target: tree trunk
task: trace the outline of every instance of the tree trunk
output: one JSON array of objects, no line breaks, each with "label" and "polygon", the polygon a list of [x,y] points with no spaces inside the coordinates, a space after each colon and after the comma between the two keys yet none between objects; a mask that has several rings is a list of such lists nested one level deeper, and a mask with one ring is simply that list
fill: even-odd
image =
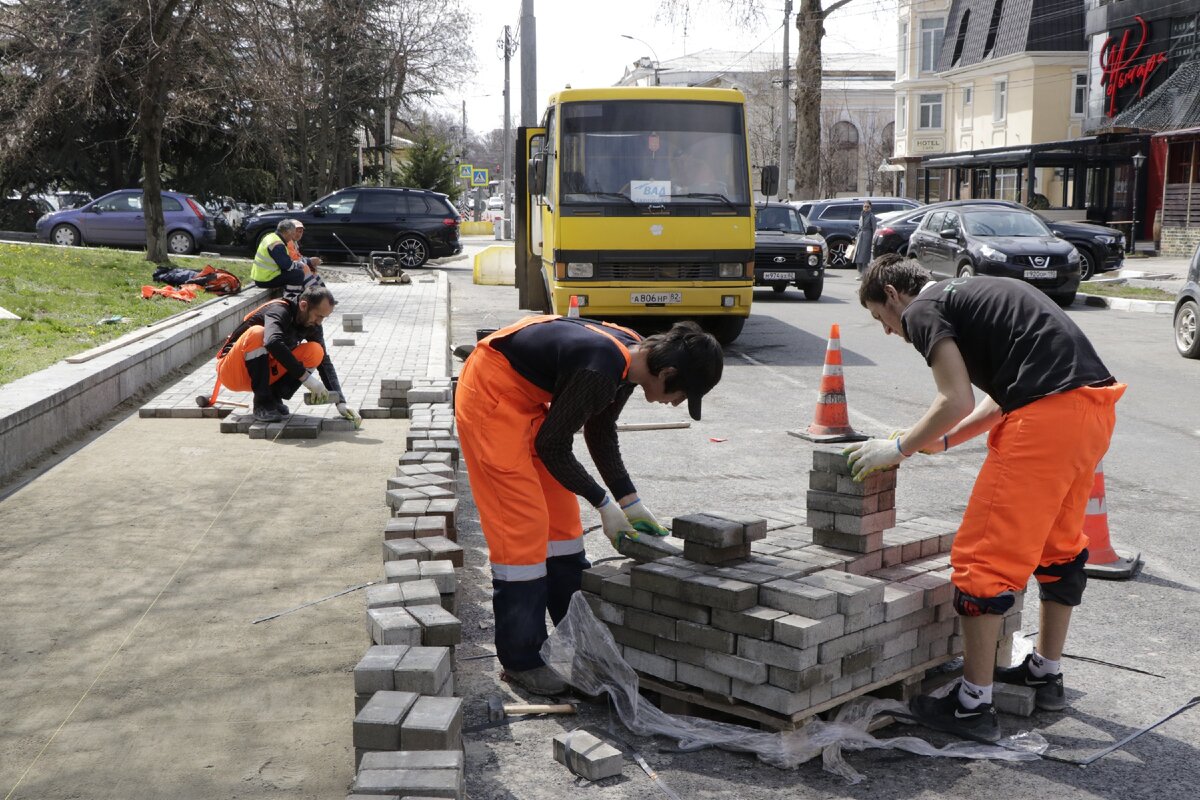
[{"label": "tree trunk", "polygon": [[161,73],[161,60],[156,55],[148,61],[138,118],[139,139],[141,144],[143,172],[144,176],[142,206],[146,229],[146,260],[156,264],[163,264],[169,261],[162,208],[160,171],[162,134],[165,116],[163,77]]},{"label": "tree trunk", "polygon": [[795,197],[802,200],[817,199],[820,185],[821,160],[821,103],[822,45],[824,12],[821,7],[821,0],[800,0],[800,9],[796,17],[797,39],[795,111],[797,123],[794,167],[795,185]]}]

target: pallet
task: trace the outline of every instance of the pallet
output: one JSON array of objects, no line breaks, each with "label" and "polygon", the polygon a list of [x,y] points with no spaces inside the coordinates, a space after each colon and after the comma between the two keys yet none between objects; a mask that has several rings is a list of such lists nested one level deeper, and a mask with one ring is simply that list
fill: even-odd
[{"label": "pallet", "polygon": [[[869,684],[791,715],[785,715],[733,699],[705,693],[681,684],[669,684],[651,676],[638,672],[641,689],[657,693],[660,698],[659,707],[667,713],[680,714],[712,719],[724,716],[729,721],[755,724],[765,729],[777,731],[793,731],[803,727],[810,718],[864,695],[871,694],[905,702],[920,693],[925,693],[956,678],[959,673],[947,673],[927,679],[924,672],[951,660],[954,656],[941,656],[883,680]],[[891,723],[889,717],[870,727],[874,731]]]}]

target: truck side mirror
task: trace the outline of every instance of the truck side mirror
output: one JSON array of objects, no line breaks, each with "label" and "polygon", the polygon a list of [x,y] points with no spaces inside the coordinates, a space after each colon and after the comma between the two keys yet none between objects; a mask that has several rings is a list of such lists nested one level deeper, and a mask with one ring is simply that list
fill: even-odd
[{"label": "truck side mirror", "polygon": [[535,195],[544,195],[546,186],[546,164],[544,154],[540,153],[529,160],[528,165],[527,181],[529,186],[529,193]]},{"label": "truck side mirror", "polygon": [[817,226],[809,224],[806,228],[805,234],[809,236],[818,236],[822,235],[821,229]]},{"label": "truck side mirror", "polygon": [[779,186],[779,167],[776,165],[769,165],[761,167],[761,193],[766,197],[771,197],[777,194]]}]

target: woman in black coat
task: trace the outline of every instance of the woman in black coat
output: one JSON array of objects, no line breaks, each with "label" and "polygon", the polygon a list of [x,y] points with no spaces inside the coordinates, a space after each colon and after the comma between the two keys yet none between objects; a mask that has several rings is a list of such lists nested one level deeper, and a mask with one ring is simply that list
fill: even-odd
[{"label": "woman in black coat", "polygon": [[865,201],[863,207],[856,236],[853,262],[859,271],[860,277],[864,275],[871,258],[876,222],[870,201]]}]

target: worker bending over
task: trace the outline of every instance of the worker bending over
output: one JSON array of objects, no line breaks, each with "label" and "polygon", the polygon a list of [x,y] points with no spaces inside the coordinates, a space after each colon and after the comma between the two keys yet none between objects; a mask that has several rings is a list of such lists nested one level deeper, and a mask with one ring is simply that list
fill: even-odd
[{"label": "worker bending over", "polygon": [[[909,429],[888,440],[874,439],[847,447],[853,473],[859,479],[873,471],[897,465],[918,452],[942,452],[988,431],[988,453],[978,476],[951,551],[955,609],[962,618],[965,654],[964,677],[957,690],[942,698],[916,697],[911,705],[916,716],[928,727],[991,741],[1001,738],[992,698],[992,680],[1035,687],[1038,708],[1057,711],[1066,707],[1060,664],[1073,606],[1079,605],[1086,582],[1087,539],[1082,527],[1096,467],[1108,448],[1115,421],[1115,405],[1124,392],[1078,326],[1045,295],[1020,280],[971,276],[932,283],[929,272],[913,260],[890,254],[875,260],[864,278],[858,297],[887,334],[895,333],[914,345],[932,369],[938,393],[925,415]],[[995,655],[1003,617],[1032,575],[1038,579],[1042,613],[1037,649],[1018,667],[995,669]],[[972,383],[985,394],[975,406]]]},{"label": "worker bending over", "polygon": [[227,339],[218,355],[218,382],[234,391],[253,391],[253,413],[256,421],[277,422],[290,412],[282,400],[290,398],[302,384],[313,396],[312,401],[318,404],[327,402],[331,391],[339,394],[338,413],[359,428],[362,419],[346,406],[336,372],[324,345],[322,323],[333,311],[336,301],[328,288],[322,285],[307,287],[301,294],[270,301],[251,312]]},{"label": "worker bending over", "polygon": [[[621,536],[636,537],[639,529],[658,536],[668,534],[640,499],[621,459],[615,423],[634,389],[640,385],[648,402],[678,405],[686,400],[691,418],[700,420],[701,398],[720,381],[724,357],[717,341],[694,323],[676,323],[668,332],[644,338],[625,328],[589,319],[537,316],[520,321],[485,338],[469,356],[460,375],[456,397],[456,418],[460,442],[491,562],[497,655],[509,678],[533,692],[549,696],[566,691],[566,684],[543,663],[538,651],[547,637],[545,615],[548,610],[555,625],[561,621],[589,563],[584,553],[578,494],[598,510],[605,533],[616,548]],[[608,491],[595,481],[572,454],[573,436],[580,430]]]},{"label": "worker bending over", "polygon": [[320,264],[320,259],[309,259],[300,255],[297,243],[303,234],[303,224],[296,219],[284,219],[278,223],[275,232],[263,236],[256,250],[251,270],[251,278],[260,288],[281,288],[296,294],[300,293],[316,274],[316,266]]}]

